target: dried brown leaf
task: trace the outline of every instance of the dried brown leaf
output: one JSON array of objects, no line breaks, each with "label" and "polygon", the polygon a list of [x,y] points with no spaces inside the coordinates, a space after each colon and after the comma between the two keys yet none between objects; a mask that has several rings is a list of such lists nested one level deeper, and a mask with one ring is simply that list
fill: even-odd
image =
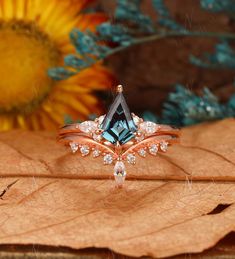
[{"label": "dried brown leaf", "polygon": [[[65,246],[74,248],[97,247],[106,247],[120,253],[134,256],[149,255],[157,257],[163,257],[183,253],[200,252],[212,246],[228,233],[235,230],[235,152],[234,119],[228,119],[220,122],[205,124],[183,129],[181,145],[171,147],[167,153],[161,156],[138,159],[137,165],[128,167],[128,178],[124,189],[115,189],[111,179],[112,167],[102,165],[101,159],[83,158],[69,153],[68,149],[56,143],[54,134],[16,131],[0,134],[0,190],[4,191],[8,185],[18,179],[16,183],[8,188],[0,201],[1,212],[0,223],[0,244],[37,244],[59,246]],[[228,204],[220,210],[215,210],[219,204]]]}]

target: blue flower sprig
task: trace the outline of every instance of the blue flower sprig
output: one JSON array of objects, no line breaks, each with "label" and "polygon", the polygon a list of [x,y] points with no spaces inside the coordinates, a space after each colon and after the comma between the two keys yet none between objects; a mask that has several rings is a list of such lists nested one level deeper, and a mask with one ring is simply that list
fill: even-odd
[{"label": "blue flower sprig", "polygon": [[148,111],[143,114],[144,119],[145,119],[160,123],[164,123],[177,126],[187,126],[199,123],[227,118],[235,116],[235,94],[231,96],[227,103],[223,104],[219,102],[218,98],[207,88],[204,88],[202,96],[197,95],[190,90],[181,85],[176,85],[175,91],[170,93],[165,103],[163,104],[163,108],[161,117],[156,116],[155,114]]},{"label": "blue flower sprig", "polygon": [[[77,53],[68,55],[64,59],[64,67],[49,68],[48,75],[57,80],[65,79],[76,74],[82,70],[87,68],[104,59],[131,46],[157,40],[168,37],[212,37],[227,41],[228,46],[227,50],[229,50],[229,45],[228,41],[235,40],[235,33],[221,32],[190,31],[181,24],[178,23],[170,13],[163,0],[152,0],[152,5],[157,15],[157,19],[152,19],[149,15],[142,12],[141,3],[145,0],[116,0],[117,4],[112,21],[107,21],[97,26],[97,34],[90,31],[81,31],[75,28],[70,34],[70,39]],[[201,6],[206,9],[217,12],[222,11],[226,13],[233,8],[235,8],[235,4],[233,0],[215,1],[217,0],[201,0]],[[212,56],[206,56],[206,62],[200,61],[201,58],[191,57],[191,61],[196,65],[212,67],[220,63],[221,49],[222,44],[215,47],[218,49],[217,54],[218,60]]]}]

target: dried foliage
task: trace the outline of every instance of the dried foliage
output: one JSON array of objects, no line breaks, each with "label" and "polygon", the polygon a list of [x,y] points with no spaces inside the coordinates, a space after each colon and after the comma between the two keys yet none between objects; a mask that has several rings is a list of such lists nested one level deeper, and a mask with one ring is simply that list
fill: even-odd
[{"label": "dried foliage", "polygon": [[[183,253],[199,252],[213,246],[228,233],[235,230],[235,190],[234,179],[235,156],[234,119],[229,119],[219,122],[191,127],[182,130],[182,144],[174,146],[164,155],[139,159],[137,165],[129,168],[129,175],[124,189],[115,189],[113,182],[110,178],[112,168],[103,166],[101,159],[81,158],[77,155],[70,154],[68,150],[55,142],[53,135],[45,133],[25,132],[20,131],[0,133],[0,169],[1,179],[0,184],[1,190],[5,192],[0,201],[1,211],[1,225],[0,240],[1,244],[39,244],[77,248],[94,247],[107,247],[119,253],[135,256],[147,255],[162,257]],[[227,204],[219,210],[221,204]]]}]

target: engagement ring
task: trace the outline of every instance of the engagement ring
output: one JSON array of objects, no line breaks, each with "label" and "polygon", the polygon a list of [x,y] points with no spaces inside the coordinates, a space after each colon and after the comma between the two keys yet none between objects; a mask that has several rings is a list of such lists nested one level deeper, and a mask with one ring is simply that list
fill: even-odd
[{"label": "engagement ring", "polygon": [[179,142],[179,130],[167,125],[157,124],[150,121],[145,121],[141,118],[130,112],[126,102],[122,93],[123,89],[120,84],[117,88],[117,95],[108,113],[95,119],[94,121],[90,120],[79,123],[75,123],[63,126],[59,132],[59,141],[69,146],[73,153],[80,152],[82,156],[86,156],[90,154],[95,158],[102,157],[104,165],[114,165],[114,176],[117,186],[121,187],[125,181],[126,175],[126,170],[125,163],[135,165],[137,160],[141,157],[144,158],[148,154],[156,156],[158,152],[166,152],[169,145]]}]

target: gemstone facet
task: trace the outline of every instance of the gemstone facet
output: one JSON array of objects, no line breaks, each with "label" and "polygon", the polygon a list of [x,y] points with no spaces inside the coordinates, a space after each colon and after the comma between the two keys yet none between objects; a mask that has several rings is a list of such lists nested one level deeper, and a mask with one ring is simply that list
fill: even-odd
[{"label": "gemstone facet", "polygon": [[76,143],[70,142],[72,143],[69,143],[70,146],[73,153],[75,153],[78,149],[78,144]]},{"label": "gemstone facet", "polygon": [[165,142],[162,142],[160,143],[160,147],[163,152],[166,152],[168,147],[168,143],[164,141]]},{"label": "gemstone facet", "polygon": [[99,156],[101,152],[100,150],[96,149],[94,149],[92,153],[92,154],[94,158]]},{"label": "gemstone facet", "polygon": [[139,150],[138,153],[140,156],[145,157],[146,155],[146,150],[143,148]]},{"label": "gemstone facet", "polygon": [[123,162],[121,161],[117,161],[114,167],[114,176],[117,186],[120,187],[122,186],[125,180],[126,174],[125,166]]},{"label": "gemstone facet", "polygon": [[97,131],[97,124],[93,121],[86,121],[82,122],[80,125],[79,123],[79,128],[82,132],[87,133],[91,133],[95,131],[96,129]]},{"label": "gemstone facet", "polygon": [[158,151],[158,145],[157,144],[153,144],[149,146],[149,153],[153,155],[156,155]]},{"label": "gemstone facet", "polygon": [[104,154],[103,162],[104,160],[104,164],[109,165],[107,164],[112,164],[113,160],[113,156],[110,154],[106,154],[105,156]]},{"label": "gemstone facet", "polygon": [[94,133],[93,134],[92,136],[95,141],[100,142],[102,139],[102,135]]},{"label": "gemstone facet", "polygon": [[133,164],[135,164],[136,160],[136,158],[134,154],[131,153],[127,155],[127,159],[128,163]]},{"label": "gemstone facet", "polygon": [[83,156],[85,156],[89,154],[90,150],[89,146],[85,145],[83,145],[80,147],[80,151]]},{"label": "gemstone facet", "polygon": [[137,130],[137,128],[130,113],[129,109],[122,93],[119,93],[111,106],[109,111],[105,117],[101,125],[101,127],[103,130],[102,136],[107,140],[113,144],[119,143],[120,144],[124,144],[134,137],[134,134]]},{"label": "gemstone facet", "polygon": [[158,125],[155,123],[150,121],[147,121],[140,123],[139,127],[141,132],[143,132],[147,134],[152,134],[156,132],[158,128]]}]

